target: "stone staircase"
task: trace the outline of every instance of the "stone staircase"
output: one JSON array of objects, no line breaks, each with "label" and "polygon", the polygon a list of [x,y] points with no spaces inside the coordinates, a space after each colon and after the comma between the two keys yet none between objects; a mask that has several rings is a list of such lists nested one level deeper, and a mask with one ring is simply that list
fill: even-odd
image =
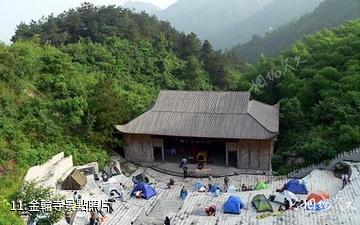
[{"label": "stone staircase", "polygon": [[[360,214],[356,210],[360,209],[360,163],[349,163],[353,169],[353,181],[342,190],[340,192],[341,184],[341,180],[334,177],[331,171],[318,169],[325,169],[330,168],[335,165],[338,161],[347,160],[357,161],[360,150],[356,149],[348,153],[341,154],[329,164],[317,167],[305,168],[301,173],[306,173],[307,175],[304,179],[307,181],[309,190],[314,191],[322,190],[330,193],[332,206],[330,209],[324,212],[315,212],[303,210],[296,210],[288,211],[280,216],[270,216],[263,219],[257,219],[258,214],[251,205],[252,198],[257,194],[265,194],[267,197],[272,192],[274,188],[280,188],[288,181],[288,177],[276,177],[264,175],[259,175],[241,174],[230,177],[230,185],[234,185],[239,186],[244,183],[248,186],[252,186],[261,181],[268,181],[270,184],[270,188],[265,190],[246,192],[239,192],[232,194],[225,193],[216,198],[207,193],[199,193],[193,190],[195,182],[200,181],[205,185],[209,182],[207,178],[190,178],[184,179],[180,177],[176,177],[148,168],[140,168],[135,171],[134,175],[144,172],[156,190],[158,194],[149,200],[131,198],[130,195],[133,185],[131,178],[123,176],[119,180],[126,185],[126,196],[127,202],[116,202],[113,206],[115,210],[114,214],[109,214],[106,221],[101,225],[126,225],[134,221],[136,225],[162,225],[166,216],[170,216],[172,225],[290,225],[302,225],[306,224],[313,225],[335,225],[339,224],[348,225],[358,225],[360,220]],[[247,207],[242,211],[240,215],[231,215],[222,213],[222,207],[229,195],[239,195]],[[101,190],[96,182],[89,175],[87,187],[79,193],[84,199],[99,200],[104,200],[108,198]],[[194,211],[201,209],[211,204],[218,205],[218,211],[215,217],[200,216],[194,215]],[[179,195],[182,186],[186,186],[189,191],[189,195],[185,201],[180,200]],[[165,187],[171,177],[175,180],[175,186],[170,190]],[[221,185],[223,184],[223,178],[219,177],[214,179],[214,183]],[[274,203],[273,207],[275,211],[279,205]],[[56,225],[63,225],[65,221],[61,221]],[[307,196],[298,196],[303,200]],[[66,196],[71,197],[71,193],[68,192]]]},{"label": "stone staircase", "polygon": [[289,179],[290,178],[295,178],[300,179],[306,176],[311,173],[314,169],[331,170],[333,170],[334,166],[339,162],[341,161],[360,162],[360,147],[354,149],[350,151],[341,153],[334,158],[334,159],[329,162],[325,162],[318,164],[311,165],[294,171],[288,174]]}]

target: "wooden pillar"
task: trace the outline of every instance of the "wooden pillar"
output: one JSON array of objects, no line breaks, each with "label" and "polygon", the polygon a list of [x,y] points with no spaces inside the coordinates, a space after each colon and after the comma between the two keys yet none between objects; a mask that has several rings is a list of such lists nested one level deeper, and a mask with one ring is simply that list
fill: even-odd
[{"label": "wooden pillar", "polygon": [[161,141],[162,139],[161,144],[162,158],[162,162],[165,163],[164,147],[164,141],[162,138]]},{"label": "wooden pillar", "polygon": [[229,158],[228,155],[228,149],[229,147],[227,142],[226,144],[226,161],[225,159],[226,163],[226,168],[228,168],[228,163],[229,165],[228,158]]},{"label": "wooden pillar", "polygon": [[238,141],[237,144],[237,152],[236,150],[237,154],[237,169],[240,169],[241,168],[240,163],[241,158],[240,155],[240,141]]},{"label": "wooden pillar", "polygon": [[270,149],[269,154],[269,168],[268,166],[270,173],[272,170],[272,162],[273,150],[274,144],[274,140],[273,138],[270,142],[270,146],[269,151]]},{"label": "wooden pillar", "polygon": [[[149,136],[149,141],[151,145],[150,147],[152,148],[150,150],[154,151],[154,145],[153,142],[152,138]],[[152,161],[151,159],[152,163],[155,163],[155,159],[154,152],[153,153],[152,155],[151,153]],[[143,151],[146,151],[148,149],[143,149]],[[144,148],[144,143],[143,146]]]}]

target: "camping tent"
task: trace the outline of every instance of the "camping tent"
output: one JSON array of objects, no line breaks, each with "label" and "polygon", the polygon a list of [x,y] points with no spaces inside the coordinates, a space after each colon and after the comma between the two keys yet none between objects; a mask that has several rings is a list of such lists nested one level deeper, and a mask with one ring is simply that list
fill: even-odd
[{"label": "camping tent", "polygon": [[200,188],[204,186],[203,185],[201,182],[197,181],[194,185],[195,190],[198,191],[199,191]]},{"label": "camping tent", "polygon": [[[291,202],[295,202],[299,200],[298,199],[297,196],[293,193],[289,191],[286,190],[280,193],[277,193],[274,199],[274,202],[281,203],[279,204],[284,204],[285,198],[291,203]],[[293,201],[290,201],[291,200]]]},{"label": "camping tent", "polygon": [[258,194],[260,195],[256,195],[252,200],[252,203],[255,208],[256,208],[257,212],[262,212],[271,211],[272,213],[273,209],[271,205],[270,202],[267,198],[266,198],[264,194]]},{"label": "camping tent", "polygon": [[329,202],[330,196],[328,193],[322,192],[314,192],[316,193],[311,193],[308,197],[306,201],[307,201],[306,205],[306,209],[309,210],[317,211],[330,209],[331,205],[330,200]]},{"label": "camping tent", "polygon": [[132,195],[135,195],[136,192],[141,191],[143,192],[143,198],[148,199],[149,199],[154,196],[156,195],[156,190],[155,192],[154,188],[149,185],[145,183],[138,183],[140,184],[136,184],[132,192]]},{"label": "camping tent", "polygon": [[103,170],[107,175],[108,177],[112,177],[113,175],[111,169],[112,168],[108,165],[106,165]]},{"label": "camping tent", "polygon": [[322,192],[314,192],[310,194],[307,199],[308,202],[312,202],[310,201],[317,203],[321,201],[326,201],[324,200],[330,199],[330,195],[328,193]]},{"label": "camping tent", "polygon": [[115,177],[111,177],[107,182],[102,182],[101,185],[103,192],[109,196],[110,196],[110,192],[114,190],[117,190],[115,191],[120,192],[120,186],[118,181]]},{"label": "camping tent", "polygon": [[109,177],[115,176],[121,174],[121,172],[119,168],[117,166],[115,162],[113,162],[105,166],[103,170],[107,175]]},{"label": "camping tent", "polygon": [[287,190],[295,194],[308,194],[308,192],[307,188],[305,184],[302,180],[292,179],[294,180],[290,180],[287,184],[284,185],[283,190]]},{"label": "camping tent", "polygon": [[212,196],[217,197],[219,197],[221,192],[220,189],[216,189],[215,192],[212,193]]},{"label": "camping tent", "polygon": [[209,191],[209,192],[213,193],[217,192],[215,191],[219,189],[220,191],[220,188],[216,185],[211,185]]},{"label": "camping tent", "polygon": [[180,198],[183,200],[185,200],[188,195],[188,192],[186,191],[183,192],[182,190],[180,193]]},{"label": "camping tent", "polygon": [[255,190],[259,190],[266,189],[268,188],[268,184],[264,182],[260,182],[255,186]]},{"label": "camping tent", "polygon": [[236,193],[237,191],[237,190],[236,186],[232,185],[230,185],[227,192],[230,193]]},{"label": "camping tent", "polygon": [[243,207],[244,209],[244,204],[240,198],[241,197],[235,196],[230,196],[226,202],[225,201],[224,208],[224,213],[236,214],[240,214],[240,211]]},{"label": "camping tent", "polygon": [[147,177],[142,173],[141,173],[137,175],[132,178],[132,182],[133,181],[135,185],[141,183],[149,183],[149,181],[148,177]]},{"label": "camping tent", "polygon": [[61,185],[63,190],[79,190],[83,189],[87,182],[87,178],[79,171],[80,170],[74,169],[71,173],[62,183],[62,185]]}]

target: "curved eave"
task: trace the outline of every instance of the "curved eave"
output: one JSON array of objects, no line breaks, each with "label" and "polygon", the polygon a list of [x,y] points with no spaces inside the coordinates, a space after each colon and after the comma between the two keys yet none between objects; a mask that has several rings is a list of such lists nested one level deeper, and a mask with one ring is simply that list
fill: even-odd
[{"label": "curved eave", "polygon": [[116,125],[117,130],[122,133],[124,134],[137,135],[151,135],[169,137],[174,137],[193,138],[200,138],[215,139],[242,140],[264,140],[275,139],[273,138],[277,137],[278,133],[273,133],[267,137],[258,138],[244,137],[218,137],[220,136],[212,137],[207,136],[183,135],[179,136],[179,135],[166,134],[162,133],[158,133],[152,132],[154,133],[138,132],[128,132],[125,130],[120,128],[120,130]]}]

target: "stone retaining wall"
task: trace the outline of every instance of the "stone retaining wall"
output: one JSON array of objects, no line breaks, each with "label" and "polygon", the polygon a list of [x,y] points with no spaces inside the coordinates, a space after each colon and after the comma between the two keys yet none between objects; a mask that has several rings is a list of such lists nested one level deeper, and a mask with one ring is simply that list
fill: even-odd
[{"label": "stone retaining wall", "polygon": [[311,173],[314,169],[333,170],[333,169],[338,162],[343,161],[347,161],[360,162],[360,147],[359,147],[347,152],[341,153],[334,158],[334,159],[329,162],[325,162],[318,164],[314,164],[294,171],[288,174],[289,179],[290,178],[295,178],[300,179],[306,176]]}]

